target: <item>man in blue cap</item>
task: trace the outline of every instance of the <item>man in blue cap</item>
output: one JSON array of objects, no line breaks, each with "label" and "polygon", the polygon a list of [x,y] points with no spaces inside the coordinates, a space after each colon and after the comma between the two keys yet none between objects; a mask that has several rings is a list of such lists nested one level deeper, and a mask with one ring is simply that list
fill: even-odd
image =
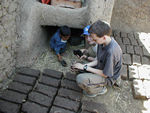
[{"label": "man in blue cap", "polygon": [[83,89],[83,92],[86,96],[91,97],[95,97],[99,95],[105,94],[107,91],[107,86],[111,86],[111,87],[115,85],[119,85],[118,83],[120,78],[120,74],[122,65],[122,51],[119,45],[111,35],[112,30],[110,24],[104,21],[99,20],[94,23],[91,26],[88,32],[90,33],[90,35],[95,42],[96,43],[98,44],[97,51],[97,57],[94,61],[85,64],[77,63],[74,64],[70,67],[75,70],[80,70],[80,71],[84,70],[85,72],[77,75],[76,80],[77,83],[80,88]]},{"label": "man in blue cap", "polygon": [[97,51],[97,45],[92,39],[90,36],[90,33],[88,31],[90,27],[90,25],[86,26],[83,30],[83,34],[82,35],[85,39],[85,45],[86,49],[80,49],[81,51],[84,55],[79,58],[83,59],[87,59],[89,61],[93,61],[95,59]]}]

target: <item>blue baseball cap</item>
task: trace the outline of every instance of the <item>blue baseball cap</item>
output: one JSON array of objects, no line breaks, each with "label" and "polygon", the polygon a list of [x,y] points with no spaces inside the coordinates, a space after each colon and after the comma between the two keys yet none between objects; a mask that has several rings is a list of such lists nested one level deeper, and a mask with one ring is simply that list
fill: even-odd
[{"label": "blue baseball cap", "polygon": [[89,25],[85,27],[83,31],[83,35],[90,35],[90,33],[88,31],[90,27],[90,25]]}]

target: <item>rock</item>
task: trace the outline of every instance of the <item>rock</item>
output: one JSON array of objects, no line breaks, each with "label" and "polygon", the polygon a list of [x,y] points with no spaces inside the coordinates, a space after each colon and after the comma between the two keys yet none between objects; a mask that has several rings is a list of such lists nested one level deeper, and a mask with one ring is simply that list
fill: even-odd
[{"label": "rock", "polygon": [[46,75],[51,77],[60,78],[62,77],[63,73],[55,70],[48,69],[44,69],[43,71],[43,75]]},{"label": "rock", "polygon": [[57,96],[54,101],[54,105],[65,108],[66,109],[67,109],[77,112],[77,111],[79,107],[80,102],[79,104],[79,102],[70,100],[71,99],[64,98]]},{"label": "rock", "polygon": [[131,65],[133,66],[129,66],[129,80],[138,79],[140,79],[140,77],[138,72],[138,68],[139,67],[135,66]]},{"label": "rock", "polygon": [[29,95],[28,99],[32,101],[40,104],[48,107],[51,106],[52,102],[52,99],[54,98],[51,98],[40,93],[35,92],[31,92]]},{"label": "rock", "polygon": [[123,54],[123,63],[126,64],[131,65],[132,64],[131,61],[131,55],[129,54]]},{"label": "rock", "polygon": [[26,96],[27,95],[23,94],[9,90],[7,90],[3,93],[2,94],[0,97],[2,99],[3,99],[13,102],[20,104],[24,101],[23,100],[27,99],[26,98]]},{"label": "rock", "polygon": [[149,65],[150,63],[150,59],[146,57],[142,57],[142,64],[146,64]]},{"label": "rock", "polygon": [[22,111],[26,113],[37,113],[38,110],[38,113],[47,113],[48,112],[48,108],[41,106],[32,102],[27,102],[23,104],[22,107]]},{"label": "rock", "polygon": [[140,66],[141,62],[141,57],[138,55],[134,55],[132,56],[133,60],[133,64],[139,64]]},{"label": "rock", "polygon": [[133,80],[133,94],[134,98],[139,99],[146,99],[146,91],[143,84],[142,80],[135,80],[137,79]]},{"label": "rock", "polygon": [[107,113],[107,110],[105,105],[103,104],[90,101],[84,101],[86,100],[82,101],[82,111],[85,111],[81,113],[83,113],[87,111],[91,113]]},{"label": "rock", "polygon": [[143,53],[142,48],[139,46],[135,46],[134,49],[136,55],[141,55],[142,57]]},{"label": "rock", "polygon": [[20,105],[19,105],[12,103],[2,100],[0,100],[0,112],[5,113],[18,113],[20,109]]},{"label": "rock", "polygon": [[74,111],[67,110],[59,107],[53,106],[50,111],[49,113],[74,113]]},{"label": "rock", "polygon": [[127,80],[128,78],[127,69],[127,65],[122,65],[121,73],[121,77],[123,80]]},{"label": "rock", "polygon": [[50,97],[54,97],[55,96],[57,92],[57,88],[49,86],[42,84],[39,83],[36,88],[35,90],[38,92],[42,93]]},{"label": "rock", "polygon": [[132,54],[134,54],[134,49],[132,45],[128,45],[126,46],[127,48],[127,53]]},{"label": "rock", "polygon": [[58,95],[58,96],[62,96],[66,98],[71,99],[75,101],[81,101],[82,95],[83,94],[72,90],[71,90],[63,88],[61,88],[60,90],[59,88]]},{"label": "rock", "polygon": [[41,80],[40,81],[40,82],[45,84],[48,85],[56,87],[58,87],[60,83],[60,79],[52,78],[53,77],[42,76]]},{"label": "rock", "polygon": [[139,78],[143,80],[150,80],[150,65],[142,65],[138,67]]}]

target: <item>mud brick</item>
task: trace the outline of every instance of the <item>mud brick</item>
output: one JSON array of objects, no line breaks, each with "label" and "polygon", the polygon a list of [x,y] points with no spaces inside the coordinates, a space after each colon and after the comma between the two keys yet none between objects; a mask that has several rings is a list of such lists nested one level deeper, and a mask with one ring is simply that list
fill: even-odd
[{"label": "mud brick", "polygon": [[122,50],[123,53],[126,53],[126,45],[121,44],[120,46]]},{"label": "mud brick", "polygon": [[55,98],[54,105],[59,106],[63,108],[64,108],[77,112],[77,111],[79,107],[79,105],[80,103],[76,101],[72,101],[72,100],[65,98],[56,96],[58,97]]},{"label": "mud brick", "polygon": [[127,33],[123,32],[121,32],[121,37],[126,38],[127,37]]},{"label": "mud brick", "polygon": [[44,75],[51,76],[49,77],[61,78],[63,74],[62,72],[57,71],[49,69],[44,69],[43,74]]},{"label": "mud brick", "polygon": [[148,51],[149,50],[144,47],[142,47],[143,51],[143,55],[149,57],[150,57],[150,50]]},{"label": "mud brick", "polygon": [[71,99],[76,101],[80,101],[82,98],[82,93],[77,92],[72,90],[64,89],[66,88],[61,88],[60,90],[59,88],[58,96],[63,96],[63,97]]},{"label": "mud brick", "polygon": [[144,86],[142,80],[138,80],[136,79],[134,80],[133,81],[133,94],[134,98],[139,99],[146,99],[146,92],[144,88]]},{"label": "mud brick", "polygon": [[150,64],[150,59],[146,57],[142,57],[142,64]]},{"label": "mud brick", "polygon": [[48,96],[53,97],[55,95],[56,95],[57,90],[58,89],[50,86],[49,86],[41,84],[38,84],[37,88],[36,86],[36,91],[40,92]]},{"label": "mud brick", "polygon": [[49,113],[75,113],[75,112],[61,108],[54,106],[53,106],[50,111]]},{"label": "mud brick", "polygon": [[16,104],[12,103],[6,101],[0,100],[0,113],[19,113],[20,106]]},{"label": "mud brick", "polygon": [[0,97],[2,99],[3,99],[13,102],[17,103],[21,103],[26,99],[26,95],[16,92],[10,90],[6,90],[5,93],[4,91]]},{"label": "mud brick", "polygon": [[126,64],[131,65],[131,55],[129,54],[123,54],[123,63]]},{"label": "mud brick", "polygon": [[133,55],[132,58],[133,56],[133,64],[141,64],[141,57],[137,55]]},{"label": "mud brick", "polygon": [[[83,101],[82,104],[82,111],[86,111],[91,112],[89,113],[93,112],[92,113],[95,111],[97,111],[99,113],[107,113],[107,110],[105,105],[100,103],[96,103],[91,101]],[[85,112],[83,112],[83,113],[84,113]]]},{"label": "mud brick", "polygon": [[130,39],[132,45],[138,45],[137,40],[134,36],[134,33],[129,33],[127,34],[129,39]]},{"label": "mud brick", "polygon": [[127,53],[132,54],[134,54],[134,49],[132,45],[127,45]]},{"label": "mud brick", "polygon": [[150,80],[144,80],[143,82],[144,88],[146,92],[146,98],[149,99],[150,99],[150,87],[149,89],[150,84]]},{"label": "mud brick", "polygon": [[139,46],[143,47],[144,45],[140,39],[139,37],[137,40]]},{"label": "mud brick", "polygon": [[70,73],[72,72],[67,72],[65,77],[66,79],[76,81],[76,74]]},{"label": "mud brick", "polygon": [[113,36],[116,37],[116,36],[120,37],[120,31],[116,30],[113,31]]},{"label": "mud brick", "polygon": [[115,38],[117,42],[119,45],[123,45],[122,38],[118,37]]},{"label": "mud brick", "polygon": [[150,80],[150,65],[142,65],[138,67],[139,77],[140,79],[145,80]]},{"label": "mud brick", "polygon": [[52,98],[49,97],[45,95],[35,92],[31,92],[29,95],[29,100],[31,100],[32,101],[40,104],[48,107],[49,106],[50,106],[52,102]]},{"label": "mud brick", "polygon": [[129,39],[134,38],[134,33],[132,31],[131,33],[127,33],[127,36]]},{"label": "mud brick", "polygon": [[31,76],[35,77],[39,77],[40,73],[40,71],[38,70],[27,68],[22,67],[22,68],[17,69],[17,73]]},{"label": "mud brick", "polygon": [[48,108],[44,107],[34,103],[30,102],[25,102],[27,103],[24,103],[22,107],[22,111],[26,113],[47,113],[48,112]]},{"label": "mud brick", "polygon": [[137,32],[132,33],[134,34],[135,39],[139,39],[139,33]]},{"label": "mud brick", "polygon": [[134,65],[130,66],[129,67],[129,80],[138,79],[140,79],[138,71],[138,67],[136,66],[132,66]]},{"label": "mud brick", "polygon": [[[90,113],[92,112],[85,111],[81,111],[81,113]],[[95,113],[97,112],[93,112],[91,113]]]},{"label": "mud brick", "polygon": [[128,79],[127,70],[127,65],[122,65],[121,73],[121,77],[123,80],[127,80]]},{"label": "mud brick", "polygon": [[26,94],[33,89],[32,88],[32,87],[28,85],[19,83],[17,82],[12,82],[9,86],[8,90],[9,89],[11,89],[22,93],[26,93]]},{"label": "mud brick", "polygon": [[130,38],[123,38],[123,44],[130,45],[131,43],[129,39]]},{"label": "mud brick", "polygon": [[143,54],[142,48],[140,46],[136,46],[134,47],[135,53],[135,54],[140,55],[142,56]]},{"label": "mud brick", "polygon": [[42,76],[41,80],[39,81],[42,83],[56,87],[58,87],[60,83],[60,80],[58,79],[53,78],[45,76]]},{"label": "mud brick", "polygon": [[134,38],[130,38],[131,44],[132,45],[138,46],[137,40]]},{"label": "mud brick", "polygon": [[22,75],[21,74],[17,74],[14,79],[14,81],[20,82],[23,83],[30,85],[34,85],[36,80],[36,78]]},{"label": "mud brick", "polygon": [[61,86],[65,88],[74,90],[82,92],[80,91],[82,91],[78,86],[76,82],[67,80],[68,79],[63,79],[65,80],[62,80]]}]

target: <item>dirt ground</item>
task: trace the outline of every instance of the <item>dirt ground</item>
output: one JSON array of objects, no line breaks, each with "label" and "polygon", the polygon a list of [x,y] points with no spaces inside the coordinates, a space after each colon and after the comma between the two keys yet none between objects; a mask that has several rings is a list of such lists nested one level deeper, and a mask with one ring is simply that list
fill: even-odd
[{"label": "dirt ground", "polygon": [[[149,102],[149,101],[138,100],[133,98],[132,92],[132,88],[131,86],[132,82],[130,81],[123,81],[122,79],[122,84],[121,89],[112,88],[108,88],[108,90],[107,94],[95,97],[96,98],[89,98],[84,96],[83,99],[86,100],[90,100],[96,102],[105,104],[107,109],[109,112],[110,113],[146,113],[150,112],[143,106],[148,105],[150,105]],[[32,68],[42,70],[47,68],[56,70],[61,71],[65,74],[66,72],[70,71],[70,67],[71,63],[77,60],[77,61],[81,61],[75,56],[74,57],[72,50],[80,48],[84,48],[83,47],[82,45],[78,46],[68,46],[68,47],[63,57],[66,61],[68,65],[67,67],[62,67],[58,61],[57,62],[57,58],[52,51],[47,48],[46,47],[45,53],[44,53],[40,56],[32,67]]]}]

